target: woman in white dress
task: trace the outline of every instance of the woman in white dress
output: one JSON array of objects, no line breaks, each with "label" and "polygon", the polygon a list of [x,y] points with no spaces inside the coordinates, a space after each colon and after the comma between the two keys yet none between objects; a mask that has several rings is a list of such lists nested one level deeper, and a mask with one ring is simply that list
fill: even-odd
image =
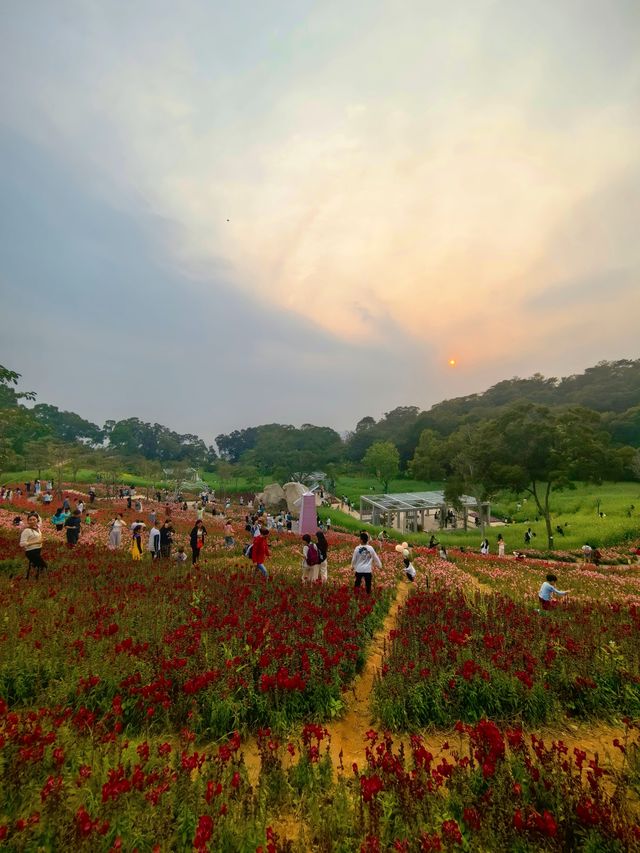
[{"label": "woman in white dress", "polygon": [[112,551],[120,548],[122,541],[122,532],[126,525],[122,513],[118,513],[110,525],[110,530],[108,542],[108,546]]}]

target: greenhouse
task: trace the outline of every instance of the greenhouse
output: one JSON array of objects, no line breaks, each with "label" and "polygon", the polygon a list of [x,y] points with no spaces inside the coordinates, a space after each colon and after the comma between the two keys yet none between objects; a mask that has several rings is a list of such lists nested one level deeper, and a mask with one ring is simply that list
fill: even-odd
[{"label": "greenhouse", "polygon": [[443,529],[448,526],[456,528],[460,519],[465,531],[468,527],[470,512],[474,512],[474,524],[477,518],[488,522],[490,515],[490,505],[487,501],[479,503],[476,498],[466,495],[459,496],[460,510],[453,509],[447,502],[442,491],[421,492],[371,495],[360,495],[360,518],[362,522],[378,525],[393,527],[403,532],[417,532],[429,529]]}]

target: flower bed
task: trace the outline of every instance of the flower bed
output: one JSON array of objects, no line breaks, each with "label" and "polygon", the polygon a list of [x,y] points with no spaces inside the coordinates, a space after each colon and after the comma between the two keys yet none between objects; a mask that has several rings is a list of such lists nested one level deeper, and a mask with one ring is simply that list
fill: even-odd
[{"label": "flower bed", "polygon": [[534,725],[563,714],[606,716],[617,712],[640,717],[640,609],[634,606],[605,605],[594,602],[576,603],[548,612],[533,610],[500,594],[465,596],[458,590],[416,590],[400,613],[398,628],[391,633],[380,676],[374,687],[373,706],[383,726],[393,730],[410,730],[429,725],[448,726],[460,719],[472,723],[484,716],[503,721],[519,718]]}]

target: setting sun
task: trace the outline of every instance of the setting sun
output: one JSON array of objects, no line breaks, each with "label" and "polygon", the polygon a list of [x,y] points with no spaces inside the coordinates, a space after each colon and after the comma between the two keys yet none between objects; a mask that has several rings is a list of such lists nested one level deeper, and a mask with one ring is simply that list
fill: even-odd
[{"label": "setting sun", "polygon": [[449,366],[453,367],[456,366],[456,360],[454,359],[450,359],[448,363],[449,365]]}]

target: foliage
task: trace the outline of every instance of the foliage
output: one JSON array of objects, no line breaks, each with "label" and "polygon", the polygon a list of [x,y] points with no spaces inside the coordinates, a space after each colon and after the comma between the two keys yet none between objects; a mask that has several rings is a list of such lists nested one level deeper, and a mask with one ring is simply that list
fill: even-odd
[{"label": "foliage", "polygon": [[387,491],[390,480],[398,474],[399,470],[399,454],[395,445],[389,441],[378,441],[371,445],[368,449],[362,461],[364,468],[379,479],[383,487],[383,491]]}]

